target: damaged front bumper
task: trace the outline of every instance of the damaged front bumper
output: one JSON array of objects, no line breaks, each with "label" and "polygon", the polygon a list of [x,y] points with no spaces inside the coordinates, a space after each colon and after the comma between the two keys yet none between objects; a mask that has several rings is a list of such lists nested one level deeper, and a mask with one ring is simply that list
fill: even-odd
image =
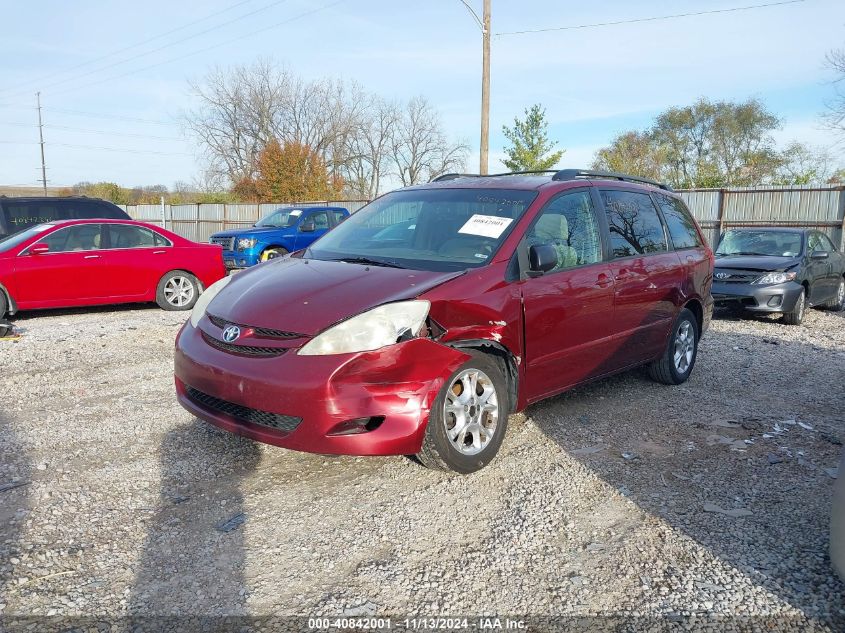
[{"label": "damaged front bumper", "polygon": [[801,284],[792,281],[780,284],[760,285],[741,283],[722,283],[713,281],[712,294],[717,306],[736,306],[753,312],[772,313],[789,312],[793,310],[803,288]]},{"label": "damaged front bumper", "polygon": [[175,379],[178,400],[182,406],[196,416],[225,430],[263,442],[295,450],[328,454],[371,455],[405,455],[419,452],[431,408],[439,390],[452,373],[470,357],[466,353],[425,338],[414,339],[369,352],[321,356],[299,356],[293,348],[279,356],[265,358],[247,357],[211,347],[189,321],[178,335],[175,356]]}]

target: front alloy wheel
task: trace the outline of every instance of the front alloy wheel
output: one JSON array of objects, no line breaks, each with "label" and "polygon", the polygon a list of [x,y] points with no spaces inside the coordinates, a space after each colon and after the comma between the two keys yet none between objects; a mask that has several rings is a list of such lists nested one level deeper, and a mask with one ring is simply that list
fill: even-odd
[{"label": "front alloy wheel", "polygon": [[786,324],[793,325],[800,325],[803,320],[806,308],[806,293],[803,288],[793,308],[790,312],[784,313],[783,319]]},{"label": "front alloy wheel", "polygon": [[467,474],[480,469],[493,459],[501,446],[507,427],[509,408],[508,388],[502,364],[496,357],[473,350],[466,350],[471,358],[455,371],[439,391],[430,411],[429,418],[420,452],[415,456],[427,467]]}]

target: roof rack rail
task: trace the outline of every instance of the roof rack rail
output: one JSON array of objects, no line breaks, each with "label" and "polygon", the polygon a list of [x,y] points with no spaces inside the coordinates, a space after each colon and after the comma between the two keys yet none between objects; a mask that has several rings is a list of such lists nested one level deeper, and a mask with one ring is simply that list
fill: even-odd
[{"label": "roof rack rail", "polygon": [[440,175],[432,179],[430,182],[438,182],[452,180],[459,178],[473,178],[496,177],[523,175],[528,175],[545,174],[549,173],[553,174],[558,173],[558,170],[551,169],[547,170],[535,170],[517,171],[489,174],[450,173]]},{"label": "roof rack rail", "polygon": [[581,169],[565,169],[556,172],[552,179],[556,181],[568,181],[583,178],[613,179],[628,182],[646,184],[654,186],[667,191],[673,191],[673,189],[667,184],[650,179],[632,175],[615,172],[593,170]]}]

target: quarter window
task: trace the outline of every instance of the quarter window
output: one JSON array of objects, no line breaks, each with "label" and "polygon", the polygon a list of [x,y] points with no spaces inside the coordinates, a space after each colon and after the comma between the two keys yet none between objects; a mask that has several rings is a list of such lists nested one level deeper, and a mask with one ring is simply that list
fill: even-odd
[{"label": "quarter window", "polygon": [[97,224],[81,224],[57,230],[39,241],[48,244],[50,253],[96,250],[100,248],[101,234],[101,225]]},{"label": "quarter window", "polygon": [[678,199],[658,194],[657,199],[666,222],[666,226],[675,249],[682,249],[700,247],[702,243],[692,218],[684,203]]},{"label": "quarter window", "polygon": [[600,234],[593,209],[591,197],[588,191],[579,191],[559,196],[548,203],[526,235],[526,240],[529,245],[550,244],[557,250],[558,262],[552,272],[601,261],[602,257]]},{"label": "quarter window", "polygon": [[619,258],[667,251],[666,239],[662,223],[649,195],[640,193],[616,190],[602,190],[601,193],[606,210],[611,240],[611,246],[614,257]]}]

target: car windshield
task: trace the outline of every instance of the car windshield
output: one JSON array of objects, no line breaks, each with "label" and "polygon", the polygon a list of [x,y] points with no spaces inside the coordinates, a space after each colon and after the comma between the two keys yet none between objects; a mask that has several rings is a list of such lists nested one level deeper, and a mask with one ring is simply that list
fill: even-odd
[{"label": "car windshield", "polygon": [[0,237],[0,252],[2,252],[10,250],[21,244],[33,236],[45,231],[54,225],[49,224],[41,224],[29,228],[23,231],[4,237]]},{"label": "car windshield", "polygon": [[294,226],[302,214],[302,209],[278,209],[266,217],[258,221],[254,226],[259,227],[278,227],[282,228]]},{"label": "car windshield", "polygon": [[797,257],[802,251],[802,235],[798,232],[755,230],[730,230],[725,233],[716,251],[716,256],[740,256],[744,255],[755,256]]},{"label": "car windshield", "polygon": [[537,194],[533,191],[494,189],[421,189],[397,191],[382,196],[360,210],[316,242],[305,254],[307,258],[352,262],[433,271],[455,271],[482,266],[490,260]]}]

